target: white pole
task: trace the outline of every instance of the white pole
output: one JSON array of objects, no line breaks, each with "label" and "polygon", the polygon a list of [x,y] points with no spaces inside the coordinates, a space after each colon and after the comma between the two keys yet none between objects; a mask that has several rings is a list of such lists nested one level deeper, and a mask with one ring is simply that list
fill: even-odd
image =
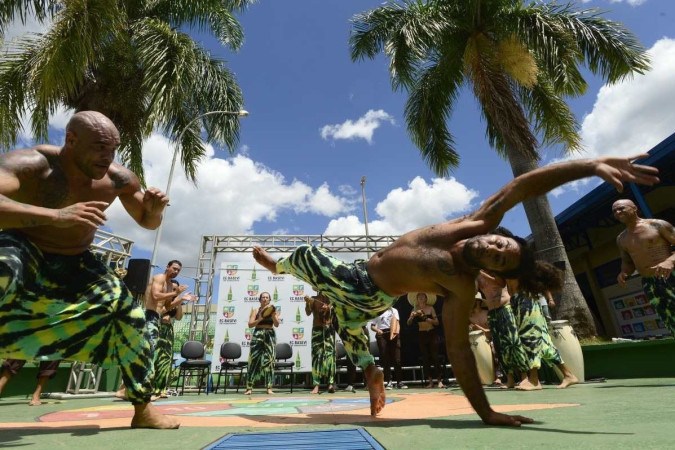
[{"label": "white pole", "polygon": [[[209,111],[198,116],[193,119],[183,128],[176,141],[175,149],[173,155],[165,194],[169,196],[173,178],[178,153],[183,135],[194,122],[206,116],[216,114],[234,115],[238,117],[243,117],[248,116],[249,112],[244,110],[236,111],[224,111],[219,110],[215,111]],[[164,221],[164,216],[156,231],[156,232],[151,259],[150,263],[151,265],[151,272],[155,264]],[[166,216],[166,210],[164,215]]]},{"label": "white pole", "polygon": [[362,175],[360,185],[361,183],[362,196],[363,212],[365,229],[366,243],[366,248],[367,258],[370,259],[369,250],[369,239],[368,224],[367,211],[366,202],[365,189],[366,177]]}]

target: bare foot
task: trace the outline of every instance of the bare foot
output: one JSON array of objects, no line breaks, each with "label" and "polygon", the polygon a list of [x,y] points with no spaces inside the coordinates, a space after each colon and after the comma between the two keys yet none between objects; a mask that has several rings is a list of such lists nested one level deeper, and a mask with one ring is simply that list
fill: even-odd
[{"label": "bare foot", "polygon": [[244,393],[244,395],[252,395],[252,389],[247,389]]},{"label": "bare foot", "polygon": [[116,390],[115,397],[123,400],[127,400],[126,392],[126,388],[122,388],[117,391]]},{"label": "bare foot", "polygon": [[314,394],[318,394],[319,392],[319,386],[315,386],[313,390],[309,393]]},{"label": "bare foot", "polygon": [[146,404],[134,405],[135,413],[131,422],[131,428],[141,428],[164,429],[175,429],[179,428],[180,424],[175,418],[161,414],[153,404],[149,403],[144,403]]},{"label": "bare foot", "polygon": [[162,397],[155,395],[151,396],[151,397],[150,401],[153,402],[157,400]]},{"label": "bare foot", "polygon": [[267,394],[269,395],[273,395],[276,393],[270,388],[267,389]]},{"label": "bare foot", "polygon": [[425,389],[433,388],[433,382],[431,381],[429,381],[427,385],[424,386]]},{"label": "bare foot", "polygon": [[385,405],[386,397],[384,386],[384,376],[382,371],[373,364],[368,366],[364,372],[369,393],[370,398],[371,416],[375,416],[381,412]]},{"label": "bare foot", "polygon": [[333,386],[332,384],[328,386],[327,392],[333,394],[331,393],[335,393],[335,389],[334,384]]},{"label": "bare foot", "polygon": [[39,399],[31,399],[30,403],[29,401],[29,406],[38,406],[42,404],[41,400]]},{"label": "bare foot", "polygon": [[579,382],[578,378],[574,375],[572,374],[568,374],[570,375],[565,376],[562,381],[560,385],[557,387],[563,389],[575,384],[578,384]]},{"label": "bare foot", "polygon": [[529,380],[525,379],[520,382],[520,384],[516,387],[516,391],[517,390],[527,391],[542,390],[542,387],[540,383],[536,384],[538,385],[533,385]]},{"label": "bare foot", "polygon": [[445,387],[443,383],[441,382],[443,381],[439,381],[437,385],[437,388],[443,388]]},{"label": "bare foot", "polygon": [[515,380],[513,374],[508,374],[507,376],[507,380],[506,387],[510,389],[513,389],[515,386]]},{"label": "bare foot", "polygon": [[253,256],[256,261],[268,270],[273,273],[277,274],[276,267],[276,262],[268,252],[261,247],[257,246],[254,246],[253,251]]}]

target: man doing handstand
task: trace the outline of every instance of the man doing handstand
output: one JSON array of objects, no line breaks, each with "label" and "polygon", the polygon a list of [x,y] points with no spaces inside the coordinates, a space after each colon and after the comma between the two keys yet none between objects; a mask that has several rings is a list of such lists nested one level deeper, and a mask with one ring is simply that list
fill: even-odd
[{"label": "man doing handstand", "polygon": [[492,196],[473,214],[444,223],[422,228],[405,234],[369,259],[348,264],[332,257],[325,250],[306,245],[300,246],[289,256],[278,261],[260,247],[254,247],[253,255],[257,262],[274,273],[288,273],[310,284],[331,300],[340,326],[338,330],[350,358],[364,369],[371,400],[371,414],[376,415],[384,408],[385,398],[382,372],[374,366],[367,341],[361,332],[361,325],[390,307],[400,295],[410,292],[427,292],[443,296],[445,300],[442,315],[445,329],[446,349],[456,377],[470,403],[486,424],[518,426],[533,421],[526,417],[501,414],[491,409],[480,383],[467,332],[468,320],[475,296],[475,278],[480,269],[509,278],[526,276],[533,265],[532,254],[524,240],[489,234],[499,223],[506,212],[518,203],[528,198],[543,194],[567,182],[596,175],[613,184],[618,190],[622,190],[622,180],[650,185],[658,182],[658,169],[632,164],[628,158],[601,158],[594,160],[581,160],[546,166],[517,177]]}]

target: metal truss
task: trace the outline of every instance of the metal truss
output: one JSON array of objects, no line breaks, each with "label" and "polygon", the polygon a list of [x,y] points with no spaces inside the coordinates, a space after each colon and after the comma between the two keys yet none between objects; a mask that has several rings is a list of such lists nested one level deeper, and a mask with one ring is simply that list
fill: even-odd
[{"label": "metal truss", "polygon": [[223,236],[212,235],[203,237],[200,250],[195,287],[195,294],[200,298],[193,308],[193,312],[190,316],[190,329],[189,336],[190,340],[199,340],[208,346],[208,332],[211,306],[213,299],[214,281],[216,274],[216,260],[219,253],[241,253],[250,252],[254,246],[259,246],[271,252],[290,252],[300,245],[306,244],[320,246],[333,253],[373,253],[390,245],[399,236],[367,236],[363,235],[349,236],[301,235],[257,235]]},{"label": "metal truss", "polygon": [[123,276],[125,272],[126,261],[131,255],[131,250],[133,245],[133,241],[127,239],[111,233],[98,229],[95,234],[94,239],[90,247],[90,250],[101,257],[108,267],[114,265],[114,269],[118,275]]}]

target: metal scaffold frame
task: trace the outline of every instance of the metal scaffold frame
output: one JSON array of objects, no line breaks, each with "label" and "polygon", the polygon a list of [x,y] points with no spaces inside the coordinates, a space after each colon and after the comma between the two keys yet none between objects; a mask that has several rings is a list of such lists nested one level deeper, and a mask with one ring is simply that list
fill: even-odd
[{"label": "metal scaffold frame", "polygon": [[333,253],[373,253],[391,244],[399,236],[368,236],[364,235],[348,236],[302,235],[251,235],[233,236],[203,235],[202,239],[198,262],[197,275],[195,282],[195,293],[199,299],[193,307],[190,319],[189,339],[202,341],[208,347],[208,331],[216,270],[216,261],[219,253],[242,253],[251,252],[254,246],[259,246],[270,252],[283,252],[288,253],[294,250],[297,246],[305,244],[320,246]]}]

